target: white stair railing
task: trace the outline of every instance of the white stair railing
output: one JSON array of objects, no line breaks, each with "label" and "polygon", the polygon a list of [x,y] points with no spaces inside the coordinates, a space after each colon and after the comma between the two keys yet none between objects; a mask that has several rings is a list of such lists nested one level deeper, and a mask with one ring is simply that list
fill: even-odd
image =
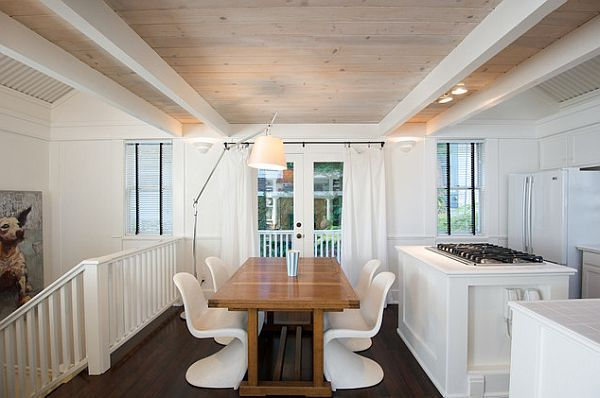
[{"label": "white stair railing", "polygon": [[126,251],[96,259],[85,260],[58,279],[24,305],[0,322],[0,397],[23,397],[42,396],[87,366],[90,374],[101,374],[110,368],[110,354],[173,304],[177,297],[172,281],[181,247],[181,238],[171,238],[146,248]]}]

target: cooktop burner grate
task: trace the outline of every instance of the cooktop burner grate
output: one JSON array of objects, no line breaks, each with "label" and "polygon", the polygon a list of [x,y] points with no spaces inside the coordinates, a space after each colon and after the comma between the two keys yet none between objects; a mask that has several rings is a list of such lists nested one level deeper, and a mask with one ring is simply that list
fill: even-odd
[{"label": "cooktop burner grate", "polygon": [[542,257],[500,246],[487,243],[460,243],[456,244],[450,243],[439,243],[437,247],[432,249],[450,257],[471,265],[523,265],[535,263],[543,263],[544,261]]}]

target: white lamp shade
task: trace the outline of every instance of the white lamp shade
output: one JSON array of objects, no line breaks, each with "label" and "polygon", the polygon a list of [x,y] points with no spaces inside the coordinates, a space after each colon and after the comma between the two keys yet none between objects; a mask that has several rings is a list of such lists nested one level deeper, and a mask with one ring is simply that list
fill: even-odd
[{"label": "white lamp shade", "polygon": [[284,144],[280,138],[269,135],[262,135],[257,137],[253,146],[248,162],[248,166],[259,169],[278,170],[283,170],[287,169],[287,166],[285,158]]}]

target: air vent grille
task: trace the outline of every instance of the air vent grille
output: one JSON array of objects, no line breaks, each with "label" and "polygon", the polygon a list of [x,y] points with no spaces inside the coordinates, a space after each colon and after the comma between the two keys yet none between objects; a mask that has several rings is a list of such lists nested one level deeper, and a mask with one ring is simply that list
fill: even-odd
[{"label": "air vent grille", "polygon": [[540,88],[555,100],[560,103],[600,89],[600,55],[570,69],[546,81],[539,85]]},{"label": "air vent grille", "polygon": [[53,103],[73,89],[71,87],[44,74],[5,55],[0,54],[0,85],[4,86],[30,96],[49,103]]}]

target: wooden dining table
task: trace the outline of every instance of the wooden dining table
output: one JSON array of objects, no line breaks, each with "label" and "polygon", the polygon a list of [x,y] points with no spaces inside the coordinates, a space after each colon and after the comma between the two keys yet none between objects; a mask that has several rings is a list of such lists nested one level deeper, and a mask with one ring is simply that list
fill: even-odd
[{"label": "wooden dining table", "polygon": [[[226,308],[237,311],[248,311],[248,380],[241,383],[239,391],[241,396],[286,395],[325,396],[332,396],[331,385],[323,379],[323,353],[324,311],[341,311],[352,308],[359,308],[359,299],[335,258],[300,258],[297,277],[287,276],[286,259],[282,257],[265,258],[261,257],[248,259],[238,270],[208,301],[209,307]],[[258,379],[259,370],[258,339],[258,311],[270,311],[311,312],[313,321],[313,358],[312,381],[263,381]]]}]

